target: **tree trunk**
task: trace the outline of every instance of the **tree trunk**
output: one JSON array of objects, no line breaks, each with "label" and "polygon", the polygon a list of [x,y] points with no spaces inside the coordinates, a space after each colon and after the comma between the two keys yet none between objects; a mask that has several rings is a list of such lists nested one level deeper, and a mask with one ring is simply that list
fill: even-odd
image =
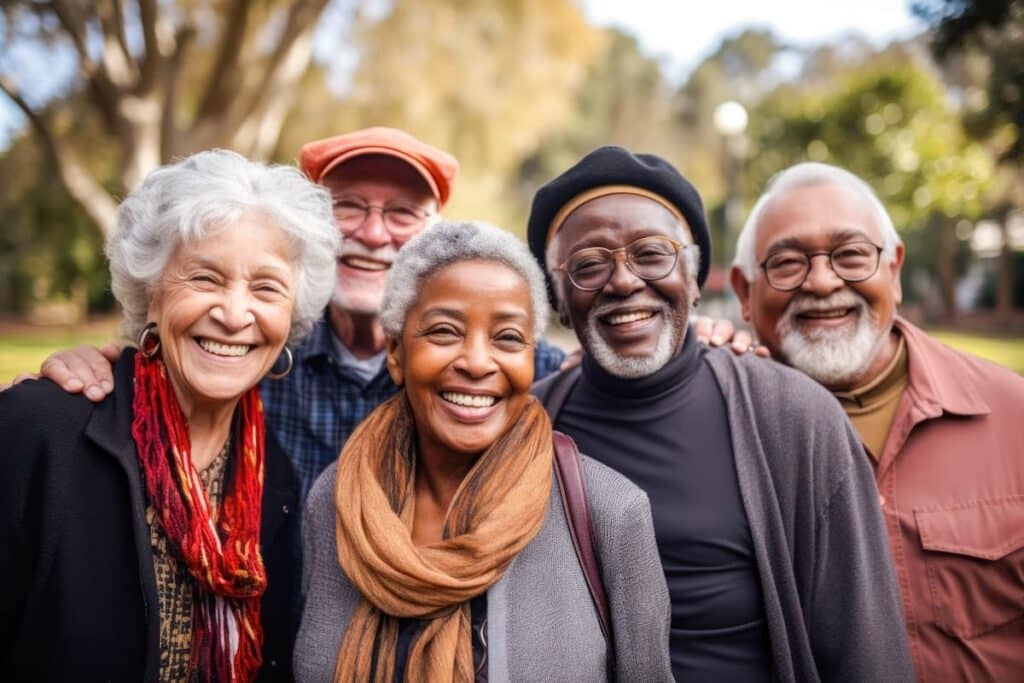
[{"label": "tree trunk", "polygon": [[940,293],[944,310],[944,316],[950,322],[955,321],[958,315],[955,294],[955,290],[957,274],[956,269],[957,239],[954,231],[945,217],[936,215],[930,220],[938,239],[937,260],[937,271]]}]

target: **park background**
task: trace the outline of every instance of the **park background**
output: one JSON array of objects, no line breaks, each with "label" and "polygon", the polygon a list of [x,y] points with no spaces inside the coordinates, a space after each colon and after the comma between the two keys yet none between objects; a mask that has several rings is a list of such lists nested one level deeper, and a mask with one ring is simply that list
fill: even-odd
[{"label": "park background", "polygon": [[760,188],[778,170],[805,159],[840,164],[865,178],[879,192],[907,246],[902,312],[950,343],[1024,372],[1024,0],[864,0],[858,3],[551,0],[182,0],[0,1],[0,383],[37,366],[52,349],[113,339],[118,319],[102,249],[120,199],[156,166],[199,150],[223,146],[256,158],[293,163],[303,142],[370,125],[398,126],[456,155],[462,167],[446,217],[486,219],[521,235],[535,189],[597,145],[612,143],[659,154],[676,164],[703,193],[714,242],[714,262],[701,311],[735,319],[736,308],[725,279],[735,237]]}]

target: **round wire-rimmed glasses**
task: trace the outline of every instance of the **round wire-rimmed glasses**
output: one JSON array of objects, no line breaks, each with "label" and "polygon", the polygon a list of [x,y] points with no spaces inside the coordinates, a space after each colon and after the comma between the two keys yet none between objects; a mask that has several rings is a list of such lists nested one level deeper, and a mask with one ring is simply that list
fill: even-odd
[{"label": "round wire-rimmed glasses", "polygon": [[340,229],[346,233],[354,231],[363,224],[374,210],[380,212],[384,226],[390,234],[401,237],[410,235],[420,229],[426,221],[430,213],[424,210],[409,205],[397,203],[391,203],[383,205],[372,205],[353,199],[341,198],[333,200],[333,208],[335,219]]},{"label": "round wire-rimmed glasses", "polygon": [[795,249],[782,249],[771,254],[760,265],[770,286],[779,291],[792,291],[801,287],[810,273],[811,261],[816,256],[826,256],[833,271],[839,278],[849,283],[861,282],[871,277],[877,272],[883,248],[869,241],[856,241],[844,243],[831,250],[806,252]]},{"label": "round wire-rimmed glasses", "polygon": [[588,247],[574,252],[559,266],[553,270],[563,270],[576,288],[585,291],[595,291],[603,288],[612,277],[619,258],[623,258],[628,269],[638,277],[646,281],[660,280],[671,273],[677,262],[679,252],[688,246],[667,237],[654,235],[640,238],[623,247],[612,249],[601,247]]}]

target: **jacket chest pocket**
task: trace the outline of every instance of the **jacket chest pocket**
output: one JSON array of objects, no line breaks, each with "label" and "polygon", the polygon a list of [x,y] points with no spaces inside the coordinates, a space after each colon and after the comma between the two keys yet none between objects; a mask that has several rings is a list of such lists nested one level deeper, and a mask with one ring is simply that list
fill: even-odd
[{"label": "jacket chest pocket", "polygon": [[974,638],[1024,615],[1024,495],[985,500],[934,510],[914,510],[924,554],[931,605],[935,622],[943,631],[961,638]]}]

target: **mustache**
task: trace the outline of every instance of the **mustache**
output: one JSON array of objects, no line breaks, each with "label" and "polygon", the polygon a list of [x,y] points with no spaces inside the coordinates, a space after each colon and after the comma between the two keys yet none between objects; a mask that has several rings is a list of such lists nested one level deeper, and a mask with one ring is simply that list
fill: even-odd
[{"label": "mustache", "polygon": [[790,302],[786,310],[786,316],[794,316],[809,312],[818,312],[832,310],[839,308],[853,308],[863,312],[868,306],[866,299],[855,291],[847,289],[835,292],[824,298],[805,293],[797,294]]},{"label": "mustache", "polygon": [[349,256],[357,256],[391,264],[397,256],[397,249],[391,245],[387,245],[372,249],[367,248],[364,244],[356,240],[346,239],[342,243],[341,248],[337,256],[339,259]]}]

